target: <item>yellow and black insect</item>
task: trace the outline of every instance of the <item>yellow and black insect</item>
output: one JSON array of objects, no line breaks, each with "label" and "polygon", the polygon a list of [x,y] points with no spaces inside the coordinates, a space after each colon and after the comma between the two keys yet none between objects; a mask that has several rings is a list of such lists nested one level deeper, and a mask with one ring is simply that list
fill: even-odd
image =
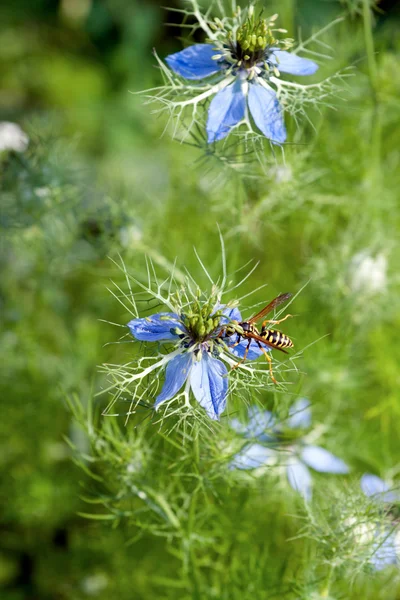
[{"label": "yellow and black insect", "polygon": [[289,348],[293,347],[293,342],[288,336],[276,330],[267,328],[267,324],[279,324],[292,316],[288,314],[282,320],[263,320],[261,332],[258,330],[256,322],[266,316],[275,308],[289,299],[293,295],[289,293],[285,293],[280,295],[273,300],[258,313],[246,321],[241,322],[231,321],[221,333],[223,338],[230,337],[236,334],[237,338],[234,344],[229,347],[234,348],[244,339],[249,340],[242,359],[234,368],[240,365],[247,357],[253,339],[263,352],[269,363],[269,368],[272,381],[276,384],[277,382],[273,375],[272,366],[272,360],[265,348],[266,346],[272,349],[277,349],[287,354],[285,348]]}]

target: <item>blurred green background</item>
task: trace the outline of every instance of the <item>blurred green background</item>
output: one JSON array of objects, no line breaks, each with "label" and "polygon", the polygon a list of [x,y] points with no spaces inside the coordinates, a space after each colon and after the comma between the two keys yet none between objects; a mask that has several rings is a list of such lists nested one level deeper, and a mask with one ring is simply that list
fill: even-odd
[{"label": "blurred green background", "polygon": [[[0,6],[0,121],[17,121],[31,138],[27,152],[0,154],[1,246],[1,384],[0,583],[2,600],[45,599],[197,597],[190,588],[174,590],[161,579],[171,575],[162,542],[150,536],[134,544],[135,529],[82,518],[79,512],[89,512],[83,498],[91,477],[74,464],[67,437],[83,452],[89,452],[88,439],[72,418],[66,399],[75,395],[84,405],[102,383],[95,367],[108,360],[129,359],[129,346],[104,346],[120,338],[120,332],[100,319],[123,324],[130,318],[107,290],[110,279],[123,280],[110,259],[121,253],[130,271],[139,278],[144,271],[144,252],[161,268],[175,259],[201,275],[192,250],[193,244],[215,274],[220,260],[217,221],[226,241],[230,272],[252,259],[262,263],[243,291],[270,284],[254,301],[268,300],[281,291],[296,291],[310,281],[292,309],[298,317],[284,327],[299,349],[324,338],[306,351],[299,367],[304,375],[293,376],[294,388],[312,399],[317,420],[333,425],[329,447],[361,470],[398,475],[400,422],[399,383],[399,268],[400,108],[400,13],[398,3],[382,2],[372,8],[371,23],[376,53],[368,56],[369,31],[363,1],[285,0],[265,3],[267,13],[280,12],[280,24],[295,38],[300,27],[304,37],[341,15],[346,18],[323,38],[332,48],[333,59],[321,68],[321,75],[354,65],[343,99],[333,100],[334,107],[312,115],[315,131],[306,123],[298,133],[291,122],[285,164],[272,158],[265,180],[243,181],[201,158],[201,152],[161,135],[166,121],[153,115],[141,97],[128,93],[155,86],[160,80],[151,51],[155,47],[161,57],[182,48],[179,13],[164,9],[158,1],[98,0],[17,0]],[[400,598],[400,587],[361,582],[349,598]],[[365,268],[370,275],[357,282],[355,274],[364,258],[383,257],[378,277],[369,262]],[[241,597],[268,597],[247,589]],[[178,0],[166,4],[179,9]]]}]

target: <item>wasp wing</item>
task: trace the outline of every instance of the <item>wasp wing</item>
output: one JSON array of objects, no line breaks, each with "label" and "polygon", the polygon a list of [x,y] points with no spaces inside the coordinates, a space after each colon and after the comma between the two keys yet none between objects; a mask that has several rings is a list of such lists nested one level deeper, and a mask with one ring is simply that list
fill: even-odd
[{"label": "wasp wing", "polygon": [[266,316],[268,314],[275,308],[281,304],[287,301],[292,295],[291,293],[285,293],[280,295],[273,300],[258,313],[249,319],[248,322],[251,323],[255,322]]}]

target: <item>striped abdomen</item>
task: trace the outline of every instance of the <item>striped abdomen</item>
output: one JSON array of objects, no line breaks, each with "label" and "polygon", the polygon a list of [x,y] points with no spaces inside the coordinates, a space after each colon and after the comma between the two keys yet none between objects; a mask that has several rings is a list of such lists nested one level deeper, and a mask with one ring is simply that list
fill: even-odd
[{"label": "striped abdomen", "polygon": [[278,331],[270,329],[272,330],[266,330],[261,332],[261,337],[265,338],[265,339],[269,344],[273,345],[278,348],[288,348],[293,347],[293,343],[290,338],[286,335]]}]

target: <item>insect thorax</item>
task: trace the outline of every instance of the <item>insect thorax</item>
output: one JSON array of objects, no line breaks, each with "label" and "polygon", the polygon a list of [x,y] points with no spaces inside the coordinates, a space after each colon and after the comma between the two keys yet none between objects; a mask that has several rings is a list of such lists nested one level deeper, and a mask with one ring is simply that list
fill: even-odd
[{"label": "insect thorax", "polygon": [[247,322],[243,322],[239,324],[242,329],[244,333],[252,333],[258,335],[259,335],[259,332],[257,326],[253,323]]},{"label": "insect thorax", "polygon": [[223,337],[229,337],[235,334],[241,335],[243,333],[242,324],[237,321],[233,320],[226,326],[226,327],[223,333]]}]

